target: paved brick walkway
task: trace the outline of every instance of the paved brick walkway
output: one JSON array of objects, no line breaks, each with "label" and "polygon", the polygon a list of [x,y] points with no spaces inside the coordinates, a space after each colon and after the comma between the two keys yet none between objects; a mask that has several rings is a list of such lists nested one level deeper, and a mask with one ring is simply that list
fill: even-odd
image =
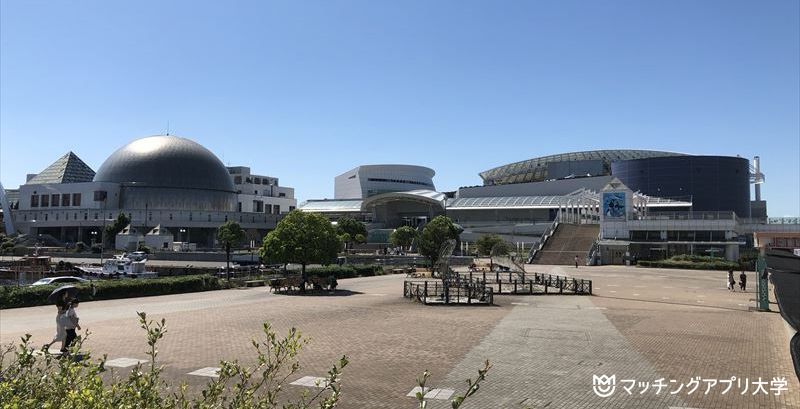
[{"label": "paved brick walkway", "polygon": [[[168,333],[159,349],[166,377],[187,382],[195,390],[210,378],[187,373],[212,374],[220,359],[254,360],[249,340],[260,335],[261,322],[269,321],[281,334],[295,326],[312,339],[301,356],[303,366],[287,392],[303,391],[303,377],[321,377],[335,360],[346,353],[352,360],[345,372],[342,408],[388,408],[413,407],[414,399],[405,395],[415,386],[414,380],[426,367],[434,373],[431,384],[442,389],[441,396],[447,396],[447,389],[464,390],[463,380],[473,376],[485,358],[495,364],[484,386],[467,407],[683,407],[708,408],[739,407],[799,407],[800,386],[793,375],[788,349],[788,337],[779,314],[747,312],[753,293],[729,293],[724,287],[724,273],[641,269],[630,267],[584,267],[573,269],[554,266],[529,266],[529,271],[550,272],[594,279],[596,296],[496,297],[497,307],[458,307],[422,306],[402,298],[402,276],[390,276],[341,280],[340,288],[353,291],[355,295],[338,297],[305,297],[274,295],[260,288],[82,303],[80,310],[84,326],[94,332],[86,347],[111,359],[126,358],[143,359],[146,345],[134,311],[145,310],[153,318],[167,318]],[[790,391],[780,397],[686,396],[670,399],[649,396],[627,397],[617,394],[603,400],[592,393],[592,375],[596,373],[628,378],[711,378],[787,376]],[[54,308],[49,306],[0,311],[0,343],[10,343],[26,332],[33,334],[36,345],[47,341],[53,332]],[[433,407],[440,407],[442,401],[432,400]]]}]

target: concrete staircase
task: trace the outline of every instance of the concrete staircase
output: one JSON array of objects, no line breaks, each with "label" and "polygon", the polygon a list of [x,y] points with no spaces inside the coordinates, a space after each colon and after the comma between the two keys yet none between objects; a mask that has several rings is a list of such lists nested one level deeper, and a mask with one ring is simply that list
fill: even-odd
[{"label": "concrete staircase", "polygon": [[560,223],[557,228],[553,236],[548,239],[544,247],[536,255],[533,261],[536,264],[559,265],[574,265],[575,256],[577,255],[580,263],[584,264],[589,251],[597,238],[599,233],[599,225],[595,224],[586,224],[580,225]]}]

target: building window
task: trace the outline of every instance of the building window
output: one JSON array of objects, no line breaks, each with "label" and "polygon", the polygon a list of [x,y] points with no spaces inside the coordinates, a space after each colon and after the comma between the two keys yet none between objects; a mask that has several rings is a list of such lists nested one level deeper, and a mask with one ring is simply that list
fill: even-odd
[{"label": "building window", "polygon": [[234,179],[234,184],[238,185],[242,184],[242,177],[240,176],[235,176]]},{"label": "building window", "polygon": [[44,220],[47,221],[48,219],[48,213],[45,213],[44,216]]},{"label": "building window", "polygon": [[51,201],[52,207],[59,207],[60,199],[60,195],[58,194],[55,194],[51,195]]},{"label": "building window", "polygon": [[255,178],[254,180],[254,184],[261,184],[261,179],[259,178]]},{"label": "building window", "polygon": [[46,194],[42,195],[41,196],[41,207],[49,207],[49,202],[50,196]]},{"label": "building window", "polygon": [[211,222],[211,215],[209,212],[207,219],[208,222]]},{"label": "building window", "polygon": [[224,217],[224,221],[227,222],[228,220],[228,215],[225,215]]},{"label": "building window", "polygon": [[295,206],[289,206],[289,212],[293,211],[294,209],[295,211]]},{"label": "building window", "polygon": [[279,192],[278,197],[286,197],[286,194],[282,192],[283,193],[280,193]]},{"label": "building window", "polygon": [[72,200],[73,206],[81,206],[81,194],[79,193],[74,193],[72,196]]},{"label": "building window", "polygon": [[73,218],[74,220],[78,220],[78,214],[76,213],[74,213]]},{"label": "building window", "polygon": [[70,205],[70,194],[62,194],[61,197],[61,205],[64,207],[69,207]]},{"label": "building window", "polygon": [[254,195],[258,195],[258,190],[254,190]]},{"label": "building window", "polygon": [[57,212],[55,215],[55,219],[58,220],[59,220],[59,215]]},{"label": "building window", "polygon": [[31,207],[39,207],[39,196],[34,194],[34,195],[31,196]]},{"label": "building window", "polygon": [[264,209],[263,201],[254,200],[253,203],[253,212],[261,213],[265,210]]},{"label": "building window", "polygon": [[88,212],[85,212],[84,215],[84,220],[88,220]]},{"label": "building window", "polygon": [[270,204],[266,204],[264,208],[264,212],[270,214],[272,213],[272,205]]},{"label": "building window", "polygon": [[273,206],[274,212],[274,214],[280,214],[280,205],[275,205]]},{"label": "building window", "polygon": [[238,212],[242,212],[242,203],[240,202],[238,202],[237,210]]},{"label": "building window", "polygon": [[98,218],[98,213],[94,213],[94,220],[97,220]]},{"label": "building window", "polygon": [[173,214],[170,213],[169,216],[169,220],[173,220]]},{"label": "building window", "polygon": [[190,211],[189,216],[189,221],[192,221],[193,219],[193,215]]}]

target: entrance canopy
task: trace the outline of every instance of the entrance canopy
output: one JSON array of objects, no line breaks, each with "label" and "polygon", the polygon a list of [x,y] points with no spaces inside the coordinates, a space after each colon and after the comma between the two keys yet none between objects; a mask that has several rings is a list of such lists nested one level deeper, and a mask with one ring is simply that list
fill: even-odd
[{"label": "entrance canopy", "polygon": [[429,205],[438,210],[444,210],[445,207],[446,195],[442,193],[430,190],[412,190],[414,191],[390,192],[372,196],[363,200],[361,206],[361,210],[365,212],[370,211],[379,205],[385,205],[392,202],[411,202]]}]

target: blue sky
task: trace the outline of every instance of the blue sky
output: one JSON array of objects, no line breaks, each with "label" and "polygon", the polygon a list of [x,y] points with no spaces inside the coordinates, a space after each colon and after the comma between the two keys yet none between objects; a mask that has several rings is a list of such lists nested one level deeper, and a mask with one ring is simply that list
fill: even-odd
[{"label": "blue sky", "polygon": [[298,199],[333,197],[333,177],[361,163],[409,163],[434,167],[439,191],[480,183],[478,172],[506,163],[559,152],[608,148],[639,148],[722,155],[761,156],[767,182],[763,188],[771,216],[800,215],[800,3],[794,0],[754,1],[349,1],[255,2],[145,1],[130,2],[5,0],[0,3],[0,180],[11,189],[71,149],[96,170],[112,151],[133,139],[165,132],[168,122],[172,133],[193,139],[215,152],[228,165],[249,165],[255,172],[279,177],[283,185],[295,187]]}]

